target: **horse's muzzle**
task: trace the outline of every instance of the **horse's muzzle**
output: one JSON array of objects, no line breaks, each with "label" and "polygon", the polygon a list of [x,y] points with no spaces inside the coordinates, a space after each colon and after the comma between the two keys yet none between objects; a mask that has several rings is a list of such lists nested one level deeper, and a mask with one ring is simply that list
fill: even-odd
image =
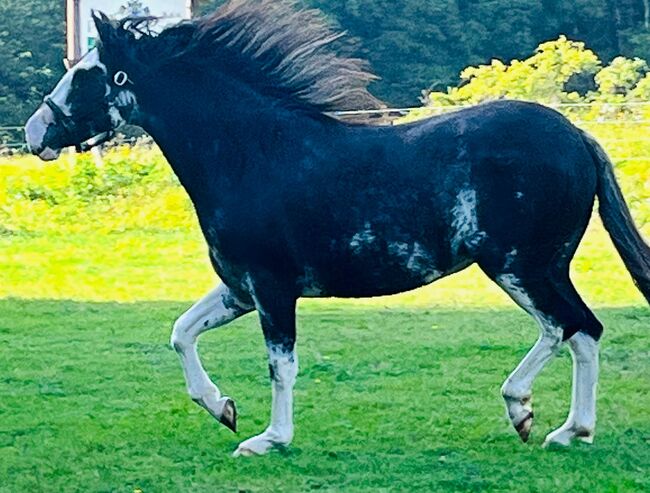
[{"label": "horse's muzzle", "polygon": [[24,130],[26,143],[30,152],[46,161],[54,160],[59,157],[61,150],[52,148],[46,145],[45,138],[49,126],[54,123],[53,115],[47,107],[41,106],[30,118],[27,122]]}]

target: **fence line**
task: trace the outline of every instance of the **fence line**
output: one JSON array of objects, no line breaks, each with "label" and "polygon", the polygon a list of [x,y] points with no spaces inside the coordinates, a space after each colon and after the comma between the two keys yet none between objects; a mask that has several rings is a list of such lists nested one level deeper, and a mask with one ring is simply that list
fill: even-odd
[{"label": "fence line", "polygon": [[[353,110],[330,112],[329,115],[342,118],[359,116],[359,117],[375,115],[386,118],[406,115],[414,111],[425,113],[447,113],[459,110],[473,105],[464,104],[453,106],[430,106],[374,109],[370,110]],[[21,152],[27,149],[23,134],[25,127],[17,125],[0,126],[0,154],[4,152]],[[606,114],[611,109],[634,108],[650,108],[650,101],[633,101],[629,102],[577,103],[567,103],[545,104],[545,106],[561,109],[566,108],[590,108],[597,109]],[[572,120],[573,124],[593,127],[601,125],[644,126],[650,125],[650,120],[645,115],[637,119],[629,119],[596,118],[592,120],[577,119]],[[629,142],[650,142],[650,137],[632,137],[628,139],[601,139],[602,143]],[[621,157],[615,157],[611,159],[624,159],[628,161],[639,160],[650,160],[650,156],[636,156],[627,158]],[[117,144],[128,144],[133,143],[134,139],[127,138],[121,139],[117,138]],[[21,141],[14,140],[17,136]]]},{"label": "fence line", "polygon": [[[435,111],[447,111],[465,108],[475,106],[475,104],[459,104],[461,105],[439,106],[404,107],[400,108],[386,108],[362,110],[349,110],[330,112],[336,116],[349,116],[375,114],[406,113],[418,110]],[[650,101],[633,101],[629,102],[611,103],[606,102],[598,103],[540,103],[545,106],[555,108],[577,108],[600,107],[603,109],[610,107],[618,108],[623,107],[637,107],[650,106]]]},{"label": "fence line", "polygon": [[645,125],[650,124],[650,120],[644,120],[646,119],[642,120],[571,120],[575,124],[591,125],[604,124],[619,124],[623,125],[632,124],[640,124]]}]

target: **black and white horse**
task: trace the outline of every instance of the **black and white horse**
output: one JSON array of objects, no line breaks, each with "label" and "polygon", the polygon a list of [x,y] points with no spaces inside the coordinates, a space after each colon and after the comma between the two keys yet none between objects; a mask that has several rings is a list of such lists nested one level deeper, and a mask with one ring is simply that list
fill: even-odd
[{"label": "black and white horse", "polygon": [[114,24],[102,15],[94,17],[102,43],[66,74],[25,126],[30,149],[45,160],[55,159],[66,146],[90,147],[109,137],[114,129],[127,122],[141,125],[157,142],[194,203],[215,269],[223,283],[183,314],[174,325],[171,343],[180,356],[190,397],[233,431],[237,417],[232,399],[223,396],[203,369],[195,346],[199,335],[257,309],[268,350],[273,399],[270,425],[264,432],[241,443],[235,454],[262,454],[279,445],[288,445],[293,438],[292,391],[298,370],[295,312],[298,297],[366,297],[396,293],[422,286],[475,263],[540,324],[541,337],[503,385],[502,392],[512,424],[525,442],[532,426],[531,387],[536,376],[567,340],[574,360],[573,394],[569,418],[545,440],[567,445],[574,437],[590,443],[594,437],[599,338],[603,327],[575,291],[569,277],[569,264],[589,222],[595,197],[599,199],[601,218],[642,294],[650,300],[650,249],[635,227],[614,176],[612,164],[598,144],[557,112],[529,102],[497,101],[408,125],[384,127],[344,123],[328,115],[335,110],[376,106],[378,101],[366,91],[371,78],[362,61],[339,56],[330,44],[337,39],[316,11],[297,9],[293,1],[232,1],[209,17],[183,23],[153,35],[135,20]]}]

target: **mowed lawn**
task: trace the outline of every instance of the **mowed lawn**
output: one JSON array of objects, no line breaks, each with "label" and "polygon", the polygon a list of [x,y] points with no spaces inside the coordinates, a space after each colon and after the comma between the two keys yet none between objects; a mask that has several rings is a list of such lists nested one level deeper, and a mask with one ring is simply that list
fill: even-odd
[{"label": "mowed lawn", "polygon": [[0,492],[278,492],[329,491],[650,492],[650,311],[632,285],[601,228],[595,222],[574,265],[575,282],[606,327],[602,346],[598,425],[595,445],[577,444],[568,449],[542,450],[544,436],[564,422],[570,403],[571,359],[565,350],[536,381],[534,397],[536,419],[530,443],[522,444],[507,420],[498,388],[537,338],[536,326],[475,268],[421,290],[394,297],[360,301],[312,300],[301,302],[299,310],[299,349],[301,367],[296,388],[296,438],[291,448],[265,457],[233,459],[230,455],[240,441],[263,430],[270,411],[270,390],[264,346],[255,313],[202,337],[200,349],[206,368],[224,392],[236,400],[240,416],[236,436],[220,425],[187,397],[178,358],[167,345],[173,320],[216,281],[205,257],[205,248],[194,226],[187,231],[127,231],[112,233],[0,233]]}]

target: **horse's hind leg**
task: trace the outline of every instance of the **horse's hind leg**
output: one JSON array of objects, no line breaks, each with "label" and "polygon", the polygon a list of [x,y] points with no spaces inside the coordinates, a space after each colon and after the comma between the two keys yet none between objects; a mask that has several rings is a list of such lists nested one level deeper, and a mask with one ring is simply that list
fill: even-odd
[{"label": "horse's hind leg", "polygon": [[590,335],[583,332],[578,332],[569,339],[569,345],[573,361],[573,383],[571,409],[566,422],[558,429],[546,436],[544,446],[553,443],[568,445],[574,437],[587,443],[592,443],[595,429],[596,415],[596,390],[598,379],[598,341]]},{"label": "horse's hind leg", "polygon": [[568,263],[562,274],[552,274],[552,270],[533,268],[521,268],[498,274],[484,269],[516,302],[537,320],[541,330],[540,339],[504,383],[502,391],[510,419],[523,441],[527,441],[533,421],[533,415],[531,401],[533,380],[561,347],[563,341],[568,339],[575,362],[572,409],[566,423],[558,430],[547,437],[547,442],[569,443],[575,436],[589,441],[593,435],[595,423],[595,389],[597,377],[597,341],[602,331],[602,326],[577,294],[566,272]]},{"label": "horse's hind leg", "polygon": [[510,420],[524,443],[528,440],[533,421],[532,400],[532,386],[535,378],[548,362],[558,351],[562,342],[563,332],[561,328],[550,319],[546,317],[536,309],[527,289],[522,286],[520,280],[512,274],[506,274],[495,277],[496,282],[523,308],[536,319],[540,327],[540,336],[536,343],[506,380],[501,389],[502,395],[505,401]]}]

